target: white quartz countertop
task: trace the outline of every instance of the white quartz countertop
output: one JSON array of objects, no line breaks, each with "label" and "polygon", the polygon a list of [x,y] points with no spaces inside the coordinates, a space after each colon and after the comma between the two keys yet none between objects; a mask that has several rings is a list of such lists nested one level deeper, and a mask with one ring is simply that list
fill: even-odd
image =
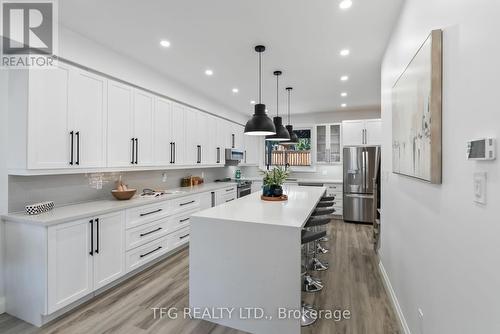
[{"label": "white quartz countertop", "polygon": [[[287,227],[302,228],[326,190],[326,187],[314,187],[292,186],[288,188],[288,201],[274,202],[260,200],[261,192],[256,192],[250,195],[238,199],[194,214],[193,217],[204,219],[234,221],[259,224],[263,224]],[[193,223],[200,220],[196,218]]]},{"label": "white quartz countertop", "polygon": [[9,213],[0,217],[6,221],[35,224],[42,226],[48,226],[108,213],[134,207],[162,202],[173,199],[224,188],[236,185],[236,183],[230,182],[220,182],[216,183],[208,183],[191,187],[184,187],[165,190],[174,194],[167,194],[160,197],[141,197],[137,195],[131,199],[122,201],[111,199],[106,199],[69,205],[57,207],[48,212],[37,215],[28,215],[24,212]]}]

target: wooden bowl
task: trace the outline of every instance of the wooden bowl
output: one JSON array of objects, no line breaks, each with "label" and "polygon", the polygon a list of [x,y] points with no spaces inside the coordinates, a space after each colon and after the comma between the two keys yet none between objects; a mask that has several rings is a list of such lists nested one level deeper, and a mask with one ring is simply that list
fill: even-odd
[{"label": "wooden bowl", "polygon": [[111,191],[112,195],[118,200],[128,200],[132,198],[135,194],[137,190],[135,189],[129,189],[124,191],[114,190]]}]

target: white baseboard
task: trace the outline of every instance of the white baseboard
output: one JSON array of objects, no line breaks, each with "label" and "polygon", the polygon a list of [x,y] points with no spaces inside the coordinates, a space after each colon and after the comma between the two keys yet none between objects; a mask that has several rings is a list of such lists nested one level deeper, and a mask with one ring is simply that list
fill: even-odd
[{"label": "white baseboard", "polygon": [[379,261],[379,269],[382,276],[385,287],[389,294],[394,308],[395,308],[398,317],[402,328],[405,334],[411,334],[411,332],[406,321],[405,317],[401,308],[395,292],[390,281],[386,271],[383,265],[382,261]]},{"label": "white baseboard", "polygon": [[5,297],[0,297],[0,314],[5,313]]}]

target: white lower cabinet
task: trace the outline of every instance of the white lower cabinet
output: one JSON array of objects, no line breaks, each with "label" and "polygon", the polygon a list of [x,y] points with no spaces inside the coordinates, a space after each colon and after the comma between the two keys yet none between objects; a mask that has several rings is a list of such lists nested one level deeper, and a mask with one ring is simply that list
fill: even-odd
[{"label": "white lower cabinet", "polygon": [[93,259],[90,254],[91,248],[91,225],[88,220],[84,220],[57,225],[48,229],[48,314],[68,305],[89,294],[93,291]]},{"label": "white lower cabinet", "polygon": [[232,186],[217,190],[215,193],[215,205],[218,205],[235,200],[237,197],[237,188],[235,184],[234,186]]},{"label": "white lower cabinet", "polygon": [[[42,326],[49,319],[77,305],[81,300],[92,297],[128,274],[132,274],[142,266],[189,242],[190,232],[190,219],[192,214],[212,204],[212,192],[205,192],[150,204],[79,220],[60,223],[46,227],[33,224],[25,224],[6,220],[6,286],[7,312],[36,326]],[[222,189],[212,191],[221,193],[220,199],[224,201],[236,199],[236,186],[229,186]]]},{"label": "white lower cabinet", "polygon": [[335,196],[334,205],[334,209],[336,210],[334,214],[337,215],[342,216],[343,214],[343,184],[341,183],[328,183],[323,185],[327,188],[326,192],[327,196]]}]

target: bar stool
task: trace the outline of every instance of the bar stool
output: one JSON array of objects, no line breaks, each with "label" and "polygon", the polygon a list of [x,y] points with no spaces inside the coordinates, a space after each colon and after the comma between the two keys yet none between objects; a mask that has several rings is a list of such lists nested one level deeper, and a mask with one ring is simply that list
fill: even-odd
[{"label": "bar stool", "polygon": [[331,207],[333,207],[334,203],[333,201],[320,201],[316,206],[316,208]]},{"label": "bar stool", "polygon": [[323,196],[320,200],[321,202],[328,201],[328,202],[333,201],[335,200],[335,196]]},{"label": "bar stool", "polygon": [[[330,219],[329,217],[321,216],[314,216],[309,218],[304,227],[308,229],[310,229],[314,231],[320,231],[319,227],[324,227],[330,223]],[[329,252],[329,250],[321,245],[320,241],[327,237],[324,237],[315,242],[316,246],[315,246],[317,251],[322,254],[325,254]]]},{"label": "bar stool", "polygon": [[313,267],[315,270],[314,260],[316,257],[316,251],[314,251],[314,257],[311,261],[310,257],[311,253],[309,249],[309,245],[322,237],[326,236],[326,231],[320,231],[318,232],[303,230],[302,235],[301,241],[302,245],[306,245],[305,256],[305,262],[306,272],[302,272],[304,277],[303,282],[303,291],[308,292],[317,292],[323,289],[324,285],[320,280],[314,278],[307,273],[307,270],[310,266],[310,262],[313,261]]}]

